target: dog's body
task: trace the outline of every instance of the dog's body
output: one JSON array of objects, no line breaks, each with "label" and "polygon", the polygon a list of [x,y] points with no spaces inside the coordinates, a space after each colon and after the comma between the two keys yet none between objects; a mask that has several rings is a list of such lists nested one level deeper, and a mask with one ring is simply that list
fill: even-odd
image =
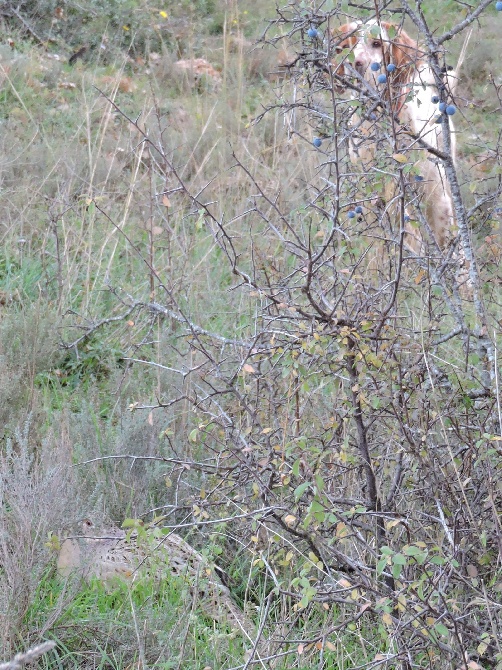
[{"label": "dog's body", "polygon": [[[395,120],[394,133],[396,153],[406,153],[417,148],[420,156],[416,164],[421,178],[426,218],[439,246],[444,247],[454,226],[454,209],[442,161],[433,154],[434,150],[445,151],[442,124],[435,121],[440,117],[437,102],[433,102],[434,95],[443,100],[451,96],[455,81],[455,74],[449,71],[439,91],[432,71],[417,43],[397,26],[383,22],[378,25],[374,22],[363,24],[353,22],[341,26],[333,35],[338,56],[334,63],[337,90],[343,87],[343,80],[355,73],[359,74],[359,88],[364,90],[365,82],[376,88],[387,102]],[[358,147],[351,142],[350,153],[352,161],[362,161],[368,164],[375,157],[376,147],[369,138],[373,137],[375,122],[368,117],[357,122],[359,137],[363,138]],[[408,229],[407,245],[417,252],[421,246],[421,235]],[[451,132],[450,154],[455,162],[455,135]],[[377,84],[378,74],[387,74],[387,83]],[[381,69],[374,72],[370,67],[372,63],[380,63]],[[388,72],[386,68],[390,63],[395,66],[394,72]],[[450,119],[450,131],[454,130]],[[347,61],[350,53],[352,62]]]}]

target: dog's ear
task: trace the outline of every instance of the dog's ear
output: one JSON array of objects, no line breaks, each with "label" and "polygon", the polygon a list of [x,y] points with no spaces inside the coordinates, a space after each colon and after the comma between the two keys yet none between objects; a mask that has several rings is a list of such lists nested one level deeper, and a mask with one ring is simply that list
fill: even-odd
[{"label": "dog's ear", "polygon": [[396,65],[396,74],[395,79],[400,83],[404,83],[411,80],[410,74],[417,66],[417,64],[421,57],[422,53],[419,49],[416,41],[409,36],[401,27],[383,21],[382,25],[385,29],[389,38],[389,55],[391,62]]},{"label": "dog's ear", "polygon": [[339,93],[344,92],[345,88],[339,78],[343,78],[348,75],[345,65],[349,53],[353,50],[356,45],[358,40],[357,29],[358,26],[354,23],[348,23],[342,25],[331,32],[331,49],[333,56],[330,61],[333,74],[337,75],[334,82],[335,90]]}]

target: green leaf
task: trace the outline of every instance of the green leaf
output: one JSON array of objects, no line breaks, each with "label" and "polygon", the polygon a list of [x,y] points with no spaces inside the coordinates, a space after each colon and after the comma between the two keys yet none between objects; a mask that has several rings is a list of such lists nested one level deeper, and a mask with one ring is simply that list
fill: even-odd
[{"label": "green leaf", "polygon": [[400,576],[403,566],[402,564],[394,564],[392,568],[392,575],[394,579],[396,579]]},{"label": "green leaf", "polygon": [[316,489],[317,487],[318,492],[322,492],[324,489],[324,481],[320,475],[315,475]]},{"label": "green leaf", "polygon": [[402,554],[400,553],[396,553],[392,558],[392,562],[397,565],[402,565],[400,566],[406,565],[407,561],[406,557]]},{"label": "green leaf", "polygon": [[387,564],[387,558],[382,558],[384,559],[380,559],[377,563],[376,572],[377,572],[377,576],[380,576],[383,572]]},{"label": "green leaf", "polygon": [[430,563],[440,566],[444,565],[447,561],[448,560],[443,557],[439,556],[435,556],[435,557],[430,558]]},{"label": "green leaf", "polygon": [[298,501],[306,490],[311,486],[310,482],[305,482],[301,484],[295,489],[294,494],[295,501]]},{"label": "green leaf", "polygon": [[123,522],[121,527],[125,529],[128,528],[136,528],[139,524],[140,522],[136,519],[126,518]]},{"label": "green leaf", "polygon": [[434,626],[435,629],[441,636],[446,637],[450,634],[448,629],[445,625],[440,623],[436,623]]}]

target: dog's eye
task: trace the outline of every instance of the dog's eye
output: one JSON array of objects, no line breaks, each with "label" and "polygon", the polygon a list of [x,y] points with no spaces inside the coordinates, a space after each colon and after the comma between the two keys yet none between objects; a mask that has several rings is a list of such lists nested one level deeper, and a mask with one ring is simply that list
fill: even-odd
[{"label": "dog's eye", "polygon": [[372,43],[373,48],[377,48],[381,47],[382,42],[378,40],[374,40]]}]

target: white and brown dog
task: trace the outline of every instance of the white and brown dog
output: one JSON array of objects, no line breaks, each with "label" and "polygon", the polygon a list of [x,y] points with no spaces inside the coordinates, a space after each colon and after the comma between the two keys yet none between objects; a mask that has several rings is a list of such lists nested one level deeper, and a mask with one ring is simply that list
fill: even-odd
[{"label": "white and brown dog", "polygon": [[[438,245],[443,248],[454,228],[454,210],[449,187],[441,160],[434,156],[433,150],[445,151],[442,123],[437,121],[443,118],[438,110],[438,101],[451,100],[456,78],[453,71],[446,73],[440,91],[431,68],[418,44],[400,27],[390,23],[371,21],[365,24],[353,22],[341,26],[333,32],[332,39],[337,54],[332,64],[336,90],[344,90],[343,82],[358,75],[360,79],[355,85],[364,91],[364,81],[376,87],[382,97],[390,106],[390,110],[397,123],[395,128],[398,145],[394,150],[403,154],[411,150],[419,150],[420,158],[416,164],[421,177],[426,217]],[[375,156],[376,147],[369,140],[359,153],[351,149],[351,160],[368,160]],[[421,245],[421,234],[409,230],[407,245],[417,252]],[[369,119],[358,122],[360,135],[371,137],[373,122]],[[450,118],[450,154],[455,162],[456,146],[452,123]],[[387,81],[382,85],[377,85],[378,75],[385,73]]]}]

